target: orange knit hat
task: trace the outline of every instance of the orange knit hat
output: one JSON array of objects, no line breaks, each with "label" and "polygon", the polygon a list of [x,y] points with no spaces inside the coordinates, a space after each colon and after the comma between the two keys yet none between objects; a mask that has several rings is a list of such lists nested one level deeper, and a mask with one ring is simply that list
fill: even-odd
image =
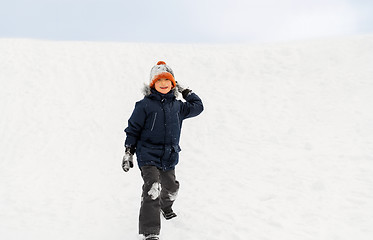
[{"label": "orange knit hat", "polygon": [[149,86],[152,88],[153,88],[156,81],[162,78],[165,78],[171,80],[174,89],[176,85],[176,82],[174,78],[174,74],[172,70],[165,62],[161,61],[160,61],[151,69],[150,76],[150,82]]}]

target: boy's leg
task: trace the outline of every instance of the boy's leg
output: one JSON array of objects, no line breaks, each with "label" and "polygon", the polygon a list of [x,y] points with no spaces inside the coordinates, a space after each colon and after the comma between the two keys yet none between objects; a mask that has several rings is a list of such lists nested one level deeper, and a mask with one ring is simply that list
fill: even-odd
[{"label": "boy's leg", "polygon": [[171,170],[167,171],[161,171],[160,174],[160,178],[162,186],[161,197],[160,199],[161,209],[165,211],[166,212],[170,211],[175,200],[176,199],[180,184],[179,183],[176,179],[175,172],[175,170]]},{"label": "boy's leg", "polygon": [[160,176],[159,178],[160,171],[154,166],[145,166],[141,168],[141,174],[144,182],[143,187],[141,206],[140,210],[139,219],[139,234],[155,234],[159,235],[160,231],[161,224],[160,217],[160,201],[159,197],[160,193]]}]

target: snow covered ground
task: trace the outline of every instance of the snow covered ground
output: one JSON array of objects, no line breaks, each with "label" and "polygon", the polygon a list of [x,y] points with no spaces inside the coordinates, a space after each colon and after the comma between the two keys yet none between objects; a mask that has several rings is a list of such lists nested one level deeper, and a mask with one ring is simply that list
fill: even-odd
[{"label": "snow covered ground", "polygon": [[172,67],[179,82],[192,88],[203,100],[205,107],[203,114],[184,123],[181,144],[181,161],[176,170],[181,187],[175,210],[179,216],[171,221],[162,221],[162,240],[221,240],[225,239],[288,240],[373,240],[373,35],[356,37],[275,44],[235,45],[196,45],[74,42],[57,42],[23,39],[0,39],[0,136],[0,237],[6,240],[63,240],[125,240],[138,239],[137,223],[142,181],[137,167],[125,174],[120,167],[123,153],[124,129],[136,101],[142,99],[141,88],[148,80],[150,69],[159,60],[163,60]]}]

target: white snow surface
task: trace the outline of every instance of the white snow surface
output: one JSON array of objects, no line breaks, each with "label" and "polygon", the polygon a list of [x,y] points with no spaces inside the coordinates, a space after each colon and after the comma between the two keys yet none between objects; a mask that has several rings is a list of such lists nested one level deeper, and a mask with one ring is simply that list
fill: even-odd
[{"label": "white snow surface", "polygon": [[26,239],[31,240],[124,240],[138,239],[138,213],[140,204],[142,180],[137,165],[127,173],[121,170],[121,161],[124,151],[125,128],[136,101],[142,99],[141,88],[148,80],[150,69],[161,59],[175,71],[175,79],[198,94],[204,102],[205,110],[200,116],[184,121],[181,143],[180,162],[175,171],[181,186],[174,208],[179,217],[169,221],[162,221],[161,240],[221,240],[225,239],[286,240],[373,240],[373,35],[271,44],[233,45],[199,45],[44,41],[28,39],[0,39],[0,135],[0,237],[6,240]]}]

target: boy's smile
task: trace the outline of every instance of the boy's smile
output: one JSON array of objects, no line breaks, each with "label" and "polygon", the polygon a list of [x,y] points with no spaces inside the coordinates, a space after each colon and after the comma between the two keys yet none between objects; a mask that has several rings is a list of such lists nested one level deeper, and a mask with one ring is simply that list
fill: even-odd
[{"label": "boy's smile", "polygon": [[163,94],[167,94],[172,88],[173,85],[172,84],[171,80],[164,78],[162,78],[157,81],[156,81],[154,85],[156,90],[161,93]]}]

